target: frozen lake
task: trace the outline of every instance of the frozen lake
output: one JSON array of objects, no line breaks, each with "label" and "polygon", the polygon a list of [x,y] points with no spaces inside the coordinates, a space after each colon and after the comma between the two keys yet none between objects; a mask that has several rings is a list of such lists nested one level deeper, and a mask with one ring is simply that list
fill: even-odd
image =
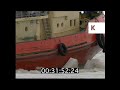
[{"label": "frozen lake", "polygon": [[[79,73],[77,74],[40,74],[40,72],[36,70],[33,70],[29,71],[21,69],[17,70],[16,71],[16,78],[19,79],[94,79],[98,78],[103,79],[105,78],[105,52],[104,54],[101,50],[92,60],[88,60],[88,61],[85,66],[84,69],[80,69]],[[79,63],[75,62],[78,60],[71,58],[69,59],[71,60],[67,65],[66,63],[65,67],[69,66],[67,67],[73,67],[77,65]]]}]

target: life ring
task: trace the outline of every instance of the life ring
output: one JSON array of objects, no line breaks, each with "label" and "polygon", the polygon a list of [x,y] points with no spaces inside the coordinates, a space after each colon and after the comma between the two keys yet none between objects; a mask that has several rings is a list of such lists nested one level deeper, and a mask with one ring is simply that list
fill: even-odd
[{"label": "life ring", "polygon": [[65,44],[64,43],[60,43],[58,46],[58,53],[63,56],[65,56],[67,53],[67,48]]},{"label": "life ring", "polygon": [[102,34],[96,34],[96,37],[98,45],[103,49],[103,52],[105,52],[105,36]]}]

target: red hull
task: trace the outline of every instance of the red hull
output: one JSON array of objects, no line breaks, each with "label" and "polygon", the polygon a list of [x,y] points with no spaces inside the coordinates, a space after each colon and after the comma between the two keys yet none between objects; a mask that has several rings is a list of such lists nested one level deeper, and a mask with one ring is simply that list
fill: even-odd
[{"label": "red hull", "polygon": [[36,66],[43,67],[60,67],[64,66],[66,62],[70,59],[70,57],[78,59],[79,64],[80,64],[84,65],[88,59],[92,59],[93,56],[101,50],[98,45],[94,42],[94,43],[87,45],[83,47],[78,47],[80,46],[74,47],[72,47],[74,48],[70,50],[70,47],[69,50],[66,56],[62,56],[58,54],[57,55],[57,50],[53,51],[49,52],[51,53],[46,53],[37,55],[29,56],[25,57],[17,58],[16,67],[18,69],[22,68],[23,69],[31,70],[36,68]]}]

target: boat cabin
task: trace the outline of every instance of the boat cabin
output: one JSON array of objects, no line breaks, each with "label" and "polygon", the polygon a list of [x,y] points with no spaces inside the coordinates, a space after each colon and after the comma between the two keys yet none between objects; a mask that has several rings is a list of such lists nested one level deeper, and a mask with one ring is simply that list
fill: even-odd
[{"label": "boat cabin", "polygon": [[95,12],[94,13],[86,12],[82,13],[78,11],[46,11],[16,11],[16,43],[32,41],[40,40],[44,40],[52,38],[60,37],[68,35],[70,35],[83,32],[85,29],[89,20],[92,19],[89,17],[93,17],[92,18],[100,14]]}]

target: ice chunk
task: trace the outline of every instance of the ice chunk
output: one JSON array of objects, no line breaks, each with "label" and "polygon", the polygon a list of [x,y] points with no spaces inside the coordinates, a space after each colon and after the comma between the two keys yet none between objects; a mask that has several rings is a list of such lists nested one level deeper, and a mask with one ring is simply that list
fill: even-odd
[{"label": "ice chunk", "polygon": [[65,68],[77,68],[78,66],[78,60],[73,58],[70,58],[67,63],[62,67]]},{"label": "ice chunk", "polygon": [[102,51],[98,53],[92,60],[88,60],[84,67],[86,69],[95,69],[93,68],[105,69],[105,55],[106,54],[102,53]]}]

